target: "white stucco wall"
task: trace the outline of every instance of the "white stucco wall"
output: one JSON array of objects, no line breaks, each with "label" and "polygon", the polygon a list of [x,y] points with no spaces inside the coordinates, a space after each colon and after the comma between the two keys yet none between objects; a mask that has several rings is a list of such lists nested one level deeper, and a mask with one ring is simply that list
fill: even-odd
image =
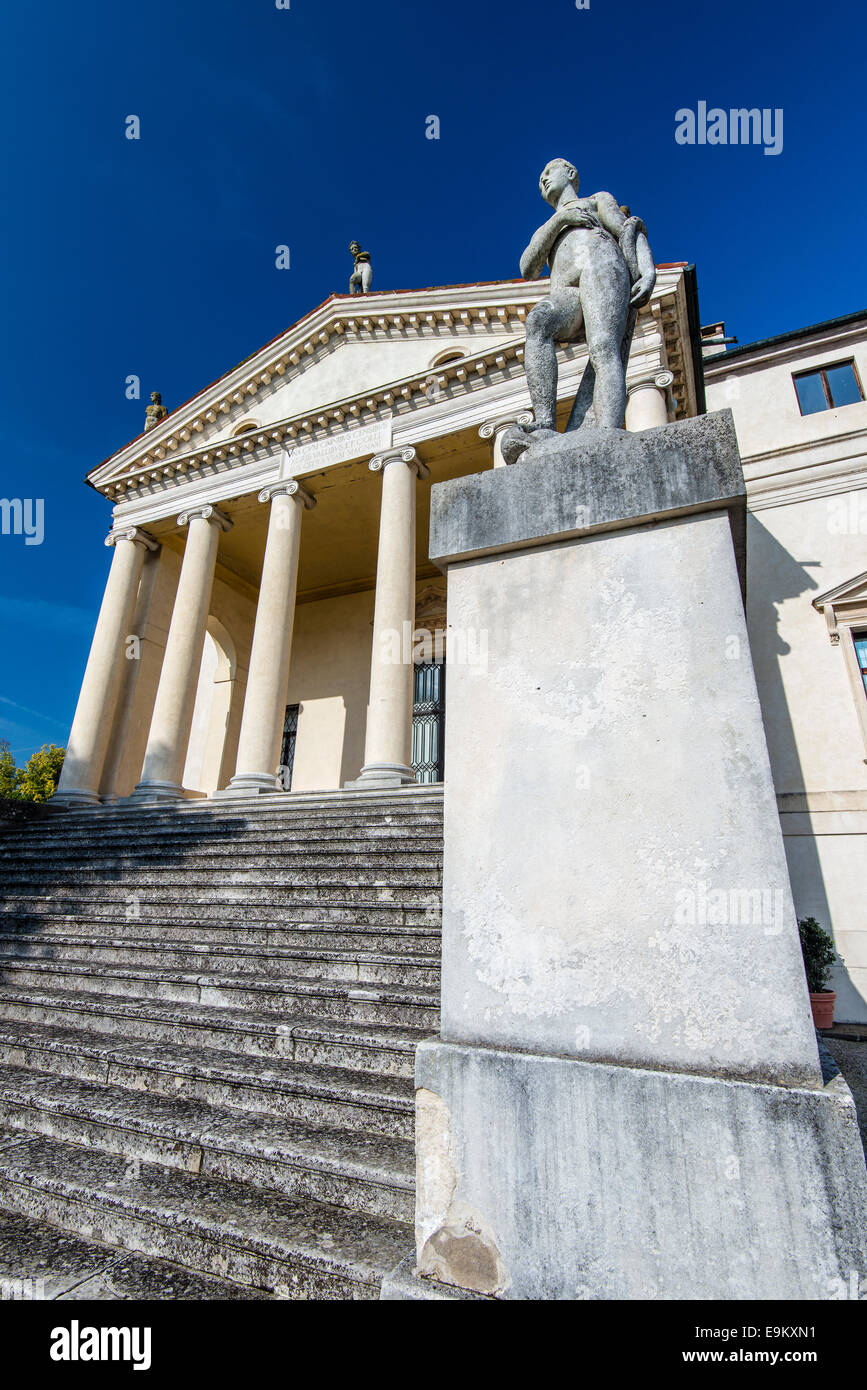
[{"label": "white stucco wall", "polygon": [[292,787],[293,791],[335,789],[359,774],[363,761],[370,672],[374,593],[373,589],[299,605],[296,612],[287,703],[300,705]]},{"label": "white stucco wall", "polygon": [[[855,330],[830,329],[807,340],[774,346],[745,363],[737,358],[707,369],[707,409],[732,409],[748,484],[748,628],[798,916],[814,915],[831,932],[846,965],[835,972],[838,1020],[867,1022],[867,921],[863,907],[867,860],[867,749],[857,706],[864,697],[848,672],[845,648],[852,635],[843,630],[840,645],[832,646],[823,615],[813,607],[813,599],[867,570],[867,420],[867,401],[801,417],[792,379],[794,373],[854,358],[863,382],[867,369],[867,324]],[[864,518],[864,525],[841,526],[839,517],[849,515]]]}]

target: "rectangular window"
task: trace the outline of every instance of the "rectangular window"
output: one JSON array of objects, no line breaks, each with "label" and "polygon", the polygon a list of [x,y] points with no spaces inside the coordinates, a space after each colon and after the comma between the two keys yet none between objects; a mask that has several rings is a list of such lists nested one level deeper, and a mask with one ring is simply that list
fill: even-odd
[{"label": "rectangular window", "polygon": [[805,415],[862,401],[864,397],[853,360],[813,371],[797,374],[793,378],[801,413]]},{"label": "rectangular window", "polygon": [[862,681],[867,693],[867,632],[861,631],[852,634],[859,670],[861,674]]}]

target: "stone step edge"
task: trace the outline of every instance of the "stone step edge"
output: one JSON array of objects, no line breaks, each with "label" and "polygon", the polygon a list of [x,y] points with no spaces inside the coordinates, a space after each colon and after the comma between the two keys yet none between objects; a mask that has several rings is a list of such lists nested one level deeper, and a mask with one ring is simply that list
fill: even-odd
[{"label": "stone step edge", "polygon": [[[236,1212],[234,1228],[220,1225],[202,1213],[179,1212],[175,1204],[160,1203],[147,1187],[146,1172],[157,1165],[141,1164],[145,1179],[137,1184],[137,1200],[125,1202],[122,1192],[89,1186],[71,1172],[72,1163],[63,1161],[80,1147],[38,1137],[0,1148],[0,1206],[4,1205],[3,1192],[11,1197],[20,1189],[20,1204],[10,1209],[31,1215],[33,1197],[42,1198],[48,1205],[63,1204],[68,1219],[70,1205],[99,1219],[111,1214],[121,1221],[125,1213],[130,1221],[186,1236],[209,1246],[263,1259],[285,1268],[288,1273],[294,1265],[312,1275],[321,1274],[351,1284],[376,1288],[389,1270],[376,1267],[370,1256],[363,1256],[353,1267],[341,1253],[316,1251],[298,1241],[293,1244],[273,1231],[269,1237],[239,1229],[245,1214]],[[168,1179],[162,1187],[182,1192],[192,1184],[220,1194],[228,1210],[235,1208],[231,1196],[241,1185],[225,1180],[193,1176],[176,1170],[162,1170]],[[273,1194],[270,1205],[276,1208],[287,1205],[315,1210],[321,1219],[354,1215],[327,1203]],[[367,1217],[363,1224],[388,1232],[404,1247],[410,1243],[410,1227],[391,1218]],[[35,1164],[26,1162],[35,1149],[43,1154],[54,1155],[67,1171],[62,1179],[36,1171]],[[131,1247],[107,1240],[103,1243],[110,1249],[127,1250]],[[62,1228],[78,1236],[78,1228],[56,1221]],[[180,1267],[200,1274],[209,1272],[184,1263]],[[232,1279],[241,1287],[265,1287]],[[152,1251],[136,1249],[132,1253],[150,1255]],[[123,1160],[116,1160],[114,1165],[121,1173]],[[114,1156],[105,1155],[106,1167]]]},{"label": "stone step edge", "polygon": [[[155,1002],[119,995],[104,995],[56,990],[14,989],[0,982],[0,1023],[5,1022],[2,1010],[4,1000],[23,1007],[49,1008],[163,1024],[176,1022],[188,1027],[214,1029],[229,1033],[247,1033],[362,1048],[413,1055],[419,1042],[433,1035],[430,1027],[414,1027],[406,1024],[362,1023],[341,1024],[338,1020],[305,1015],[299,1017],[265,1010],[255,1012],[177,1001],[162,1001],[164,1006],[172,1002],[172,1009],[157,1007]],[[398,1032],[412,1035],[408,1038],[393,1036]]]},{"label": "stone step edge", "polygon": [[[440,969],[437,956],[414,953],[376,952],[350,948],[317,948],[245,945],[191,941],[155,941],[150,938],[87,936],[79,934],[59,934],[49,937],[0,931],[0,965],[7,957],[3,949],[7,943],[20,943],[38,946],[49,942],[67,946],[93,946],[100,949],[125,950],[151,950],[161,953],[221,955],[229,959],[292,960],[328,964],[356,964],[416,967],[427,969]],[[12,958],[17,960],[44,959],[15,954]],[[65,958],[68,965],[76,962],[73,958]],[[81,965],[94,963],[81,960]]]},{"label": "stone step edge", "polygon": [[[111,1097],[121,1102],[135,1094],[114,1086],[84,1081],[0,1063],[0,1104],[19,1107],[23,1121],[33,1111],[86,1123],[97,1133],[101,1128],[166,1142],[174,1142],[197,1153],[199,1167],[185,1171],[199,1172],[206,1151],[248,1159],[260,1159],[287,1167],[391,1190],[410,1192],[414,1190],[413,1172],[390,1166],[387,1152],[374,1163],[355,1158],[305,1152],[303,1146],[291,1147],[291,1134],[275,1140],[264,1135],[264,1150],[245,1145],[238,1134],[207,1134],[208,1119],[215,1129],[222,1121],[254,1116],[259,1122],[272,1120],[274,1129],[286,1131],[303,1128],[314,1132],[318,1129],[326,1142],[345,1140],[350,1146],[357,1134],[331,1126],[320,1126],[249,1112],[222,1110],[200,1101],[183,1100],[180,1106],[170,1098],[148,1092],[151,1125],[147,1125],[130,1107],[110,1116],[99,1111],[100,1097]],[[367,1134],[363,1137],[371,1149],[404,1149],[408,1157],[413,1151],[412,1141]],[[47,1093],[54,1083],[79,1092],[79,1100],[58,1098]],[[192,1132],[181,1134],[171,1118],[180,1108],[192,1123]],[[47,1087],[44,1094],[30,1096],[25,1081],[41,1078]],[[26,1123],[18,1126],[6,1115],[3,1125],[27,1133]],[[20,1073],[16,1093],[15,1077],[9,1073]],[[111,1154],[98,1143],[90,1146]],[[175,1167],[150,1160],[157,1166]],[[282,1148],[289,1136],[290,1146]]]},{"label": "stone step edge", "polygon": [[440,992],[424,986],[410,987],[385,983],[353,986],[347,982],[287,977],[279,979],[268,979],[253,976],[198,974],[142,966],[122,968],[100,962],[45,960],[0,954],[0,971],[30,970],[41,975],[97,975],[102,979],[151,981],[155,983],[221,990],[241,989],[264,993],[318,995],[332,999],[344,998],[351,1002],[351,994],[364,995],[358,1002],[412,1005],[422,1007],[439,1006]]},{"label": "stone step edge", "polygon": [[[148,1070],[175,1077],[271,1093],[292,1094],[304,1099],[334,1102],[361,1110],[374,1109],[406,1116],[415,1113],[414,1085],[411,1077],[385,1077],[380,1073],[341,1068],[325,1063],[288,1061],[280,1058],[270,1058],[263,1069],[264,1058],[233,1055],[234,1070],[227,1065],[227,1053],[218,1049],[177,1044],[161,1044],[157,1056],[147,1054],[147,1042],[139,1042],[139,1052],[133,1039],[121,1039],[112,1044],[111,1035],[80,1029],[36,1025],[0,1019],[0,1048],[13,1052],[53,1055],[100,1062],[105,1068],[106,1078],[93,1084],[114,1084],[140,1093],[140,1087],[124,1087],[120,1077],[109,1083],[107,1074]],[[405,1085],[405,1095],[382,1089],[385,1081]],[[27,1035],[26,1028],[39,1028],[38,1033]],[[251,1113],[248,1107],[236,1107],[244,1113]],[[264,1108],[262,1114],[274,1113]],[[61,1075],[50,1071],[46,1075]]]}]

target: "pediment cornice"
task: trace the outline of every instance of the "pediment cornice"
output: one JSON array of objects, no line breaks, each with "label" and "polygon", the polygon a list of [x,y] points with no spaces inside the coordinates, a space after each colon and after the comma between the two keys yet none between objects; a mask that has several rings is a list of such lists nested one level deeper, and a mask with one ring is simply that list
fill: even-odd
[{"label": "pediment cornice", "polygon": [[812,600],[813,608],[824,614],[830,639],[833,645],[839,645],[838,620],[844,621],[848,618],[863,621],[867,608],[867,572],[863,572]]}]

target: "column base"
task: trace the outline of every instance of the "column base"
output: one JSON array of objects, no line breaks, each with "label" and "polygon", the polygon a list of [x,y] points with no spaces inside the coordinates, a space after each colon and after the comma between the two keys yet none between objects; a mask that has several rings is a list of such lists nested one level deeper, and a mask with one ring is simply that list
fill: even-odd
[{"label": "column base", "polygon": [[358,778],[344,783],[344,790],[371,790],[388,789],[417,784],[416,775],[412,768],[396,763],[377,763],[364,765]]},{"label": "column base", "polygon": [[853,1272],[867,1269],[867,1177],[853,1098],[841,1076],[816,1089],[777,1086],[429,1041],[421,1043],[416,1054],[417,1136],[420,1181],[415,1212],[419,1274],[508,1300],[823,1300],[845,1297]]},{"label": "column base", "polygon": [[123,799],[123,803],[134,804],[169,802],[180,802],[187,799],[185,791],[180,785],[153,779],[149,779],[138,783],[129,797]]},{"label": "column base", "polygon": [[227,787],[216,791],[211,795],[215,798],[247,797],[262,794],[285,794],[275,775],[262,773],[235,774]]},{"label": "column base", "polygon": [[59,809],[71,809],[101,806],[101,799],[98,793],[84,789],[71,788],[56,791],[50,799],[50,804]]}]

